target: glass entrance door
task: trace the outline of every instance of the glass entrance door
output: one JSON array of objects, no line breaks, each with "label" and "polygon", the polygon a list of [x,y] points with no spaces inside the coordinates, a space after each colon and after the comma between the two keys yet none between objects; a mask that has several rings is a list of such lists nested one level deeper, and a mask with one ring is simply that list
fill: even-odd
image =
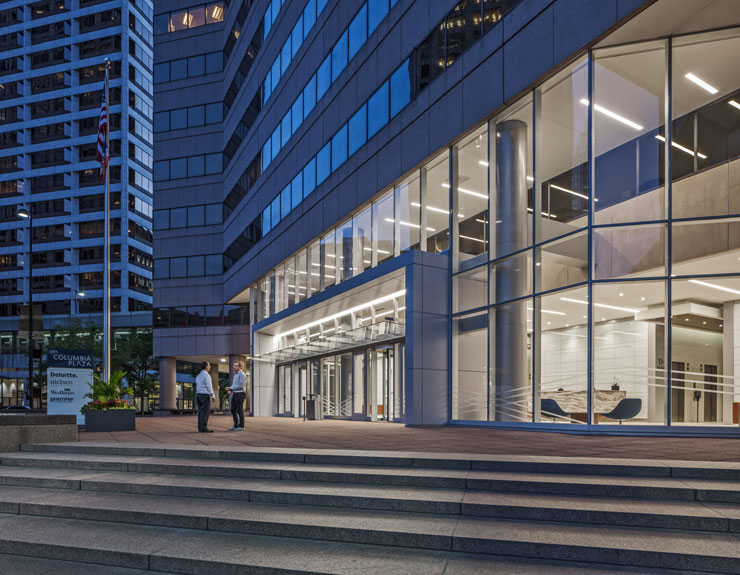
[{"label": "glass entrance door", "polygon": [[366,417],[373,421],[398,421],[403,419],[403,344],[396,344],[371,349],[367,351],[367,363],[365,392],[366,402]]}]

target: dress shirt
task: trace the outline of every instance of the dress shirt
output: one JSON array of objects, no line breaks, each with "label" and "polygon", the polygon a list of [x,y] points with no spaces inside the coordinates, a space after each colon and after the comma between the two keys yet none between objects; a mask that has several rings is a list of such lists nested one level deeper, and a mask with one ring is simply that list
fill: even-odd
[{"label": "dress shirt", "polygon": [[196,394],[207,394],[211,396],[211,397],[215,397],[213,391],[211,378],[208,372],[203,370],[196,376]]},{"label": "dress shirt", "polygon": [[232,383],[229,389],[233,392],[245,392],[246,376],[243,370],[240,370],[235,373],[233,378]]}]

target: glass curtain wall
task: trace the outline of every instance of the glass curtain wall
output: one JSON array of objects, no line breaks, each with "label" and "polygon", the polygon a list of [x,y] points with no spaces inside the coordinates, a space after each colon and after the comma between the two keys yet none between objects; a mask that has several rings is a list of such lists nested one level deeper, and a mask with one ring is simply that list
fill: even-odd
[{"label": "glass curtain wall", "polygon": [[[736,306],[740,296],[740,70],[729,61],[740,48],[740,30],[730,30],[598,50],[559,73],[481,129],[451,148],[453,252],[452,420],[609,425],[729,425],[736,421],[740,394],[735,384]],[[487,134],[488,145],[477,165],[487,168],[488,213],[479,218],[488,243],[472,249],[462,228],[467,220],[460,188],[474,190],[476,177],[469,155],[479,133]],[[506,151],[510,145],[520,145],[514,162]],[[481,252],[489,253],[489,264],[479,262]]]}]

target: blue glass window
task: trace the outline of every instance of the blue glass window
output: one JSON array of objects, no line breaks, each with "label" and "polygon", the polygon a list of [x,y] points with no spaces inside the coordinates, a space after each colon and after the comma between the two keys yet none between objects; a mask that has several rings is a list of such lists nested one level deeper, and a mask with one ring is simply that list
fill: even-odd
[{"label": "blue glass window", "polygon": [[292,118],[292,133],[294,134],[303,121],[303,94],[301,93],[293,104],[291,112]]},{"label": "blue glass window", "polygon": [[363,105],[361,109],[349,120],[348,124],[349,128],[348,141],[348,156],[352,155],[367,141],[367,105]]},{"label": "blue glass window", "polygon": [[317,0],[317,19],[318,17],[326,6],[328,0]]},{"label": "blue glass window", "polygon": [[281,133],[282,147],[286,146],[292,134],[291,123],[291,112],[289,111],[284,117],[281,123]]},{"label": "blue glass window", "polygon": [[280,207],[280,195],[273,200],[271,204],[272,224],[273,228],[278,224],[281,218]]},{"label": "blue glass window", "polygon": [[169,259],[159,259],[155,261],[154,274],[154,279],[167,279],[169,276]]},{"label": "blue glass window", "polygon": [[331,172],[331,142],[325,145],[319,152],[316,157],[316,184],[319,185],[328,178]]},{"label": "blue glass window", "polygon": [[388,13],[389,9],[389,4],[388,0],[368,0],[368,35],[372,34],[379,24],[385,17]]},{"label": "blue glass window", "polygon": [[306,86],[303,92],[304,102],[304,109],[303,118],[305,119],[313,109],[316,103],[316,75],[314,74],[309,81]]},{"label": "blue glass window", "polygon": [[195,156],[187,158],[187,160],[188,168],[187,166],[188,177],[195,177],[204,175],[205,171],[205,167],[204,156]]},{"label": "blue glass window", "polygon": [[389,119],[389,82],[385,82],[368,101],[368,138],[374,136],[382,127],[386,125]]},{"label": "blue glass window", "polygon": [[170,217],[171,227],[174,229],[187,227],[187,208],[172,208]]},{"label": "blue glass window", "polygon": [[165,181],[170,179],[169,161],[165,160],[166,161],[160,161],[154,162],[154,177],[155,181]]},{"label": "blue glass window", "polygon": [[192,206],[187,208],[187,213],[188,227],[198,227],[204,225],[204,206]]},{"label": "blue glass window", "polygon": [[198,277],[204,275],[204,256],[192,256],[188,258],[188,277]]},{"label": "blue glass window", "polygon": [[170,62],[170,80],[173,81],[183,79],[187,77],[187,59],[181,59]]},{"label": "blue glass window", "polygon": [[349,26],[349,59],[351,60],[366,41],[367,39],[367,5],[365,3]]},{"label": "blue glass window", "polygon": [[301,202],[303,198],[303,177],[302,172],[298,172],[300,173],[295,177],[291,183],[292,197],[292,209],[295,209]]},{"label": "blue glass window", "polygon": [[271,69],[272,85],[271,91],[275,90],[277,86],[281,76],[280,71],[280,56],[278,56],[275,61]]},{"label": "blue glass window", "polygon": [[186,277],[187,273],[187,258],[183,257],[181,258],[174,258],[170,259],[170,278],[177,278]]},{"label": "blue glass window", "polygon": [[206,124],[209,124],[221,122],[223,119],[223,104],[220,102],[212,104],[207,104],[205,107],[205,118]]},{"label": "blue glass window", "polygon": [[264,145],[262,151],[262,171],[264,172],[270,164],[271,158],[271,139],[268,139]]},{"label": "blue glass window", "polygon": [[173,130],[183,129],[187,127],[187,109],[183,108],[183,109],[172,110],[170,114],[170,129]]},{"label": "blue glass window", "polygon": [[332,50],[332,81],[333,83],[345,68],[348,61],[348,32],[346,29],[344,33],[339,39]]},{"label": "blue glass window", "polygon": [[304,39],[310,32],[316,20],[316,0],[309,0],[305,8],[303,13],[304,25]]},{"label": "blue glass window", "polygon": [[330,86],[332,81],[331,74],[331,54],[324,61],[319,68],[316,75],[317,80],[316,89],[316,101],[318,102],[326,92]]},{"label": "blue glass window", "polygon": [[265,209],[262,214],[262,230],[263,236],[267,234],[271,229],[271,221],[270,206],[268,205]]},{"label": "blue glass window", "polygon": [[397,0],[391,0],[390,3],[390,7],[392,8],[397,4]]},{"label": "blue glass window", "polygon": [[194,106],[189,108],[188,109],[188,127],[196,127],[201,126],[205,124],[205,106]]},{"label": "blue glass window", "polygon": [[223,70],[223,63],[224,57],[222,52],[214,52],[206,55],[206,73],[210,74],[220,72]]},{"label": "blue glass window", "polygon": [[205,156],[205,170],[207,175],[220,173],[223,168],[223,157],[221,153],[216,153],[214,154],[209,154]]},{"label": "blue glass window", "polygon": [[170,81],[170,66],[169,62],[161,64],[155,64],[154,69],[154,83],[166,82]]},{"label": "blue glass window", "polygon": [[170,130],[169,123],[169,112],[160,112],[154,114],[154,132],[164,132]]},{"label": "blue glass window", "polygon": [[262,100],[263,106],[267,102],[272,92],[271,75],[268,73],[263,83],[263,95]]},{"label": "blue glass window", "polygon": [[198,56],[190,57],[188,60],[188,77],[193,77],[200,76],[205,74],[205,55],[200,55]]},{"label": "blue glass window", "polygon": [[410,102],[411,98],[411,86],[409,60],[406,60],[394,73],[390,79],[390,91],[391,95],[390,102],[390,117],[392,118]]},{"label": "blue glass window", "polygon": [[348,133],[347,124],[344,124],[339,130],[332,139],[332,153],[331,171],[334,172],[347,160],[347,141]]},{"label": "blue glass window", "polygon": [[264,38],[268,38],[267,37],[271,28],[272,22],[272,3],[267,8],[265,14],[263,23],[264,33]]},{"label": "blue glass window", "polygon": [[155,230],[164,230],[169,229],[170,225],[170,212],[166,209],[154,211],[154,215],[153,222]]},{"label": "blue glass window", "polygon": [[210,204],[205,206],[205,225],[214,225],[222,223],[223,208],[223,204]]},{"label": "blue glass window", "polygon": [[273,133],[271,137],[272,141],[272,160],[277,156],[281,149],[281,139],[280,126],[278,126]]},{"label": "blue glass window", "polygon": [[281,219],[286,218],[289,214],[291,210],[291,199],[292,201],[291,192],[291,186],[289,185],[280,193],[281,207]]},{"label": "blue glass window", "polygon": [[221,254],[215,254],[213,255],[209,255],[205,257],[205,271],[206,275],[220,275],[223,271],[223,263],[222,265],[223,258]]},{"label": "blue glass window", "polygon": [[179,159],[175,159],[170,161],[170,179],[174,179],[183,178],[187,177],[187,162],[186,158],[181,158]]},{"label": "blue glass window", "polygon": [[301,15],[298,20],[292,31],[291,36],[291,46],[292,44],[291,58],[294,58],[300,47],[302,43],[303,37],[303,15]]},{"label": "blue glass window", "polygon": [[291,39],[289,35],[282,49],[280,59],[281,63],[280,72],[281,77],[285,73],[292,59],[291,54]]},{"label": "blue glass window", "polygon": [[316,159],[314,156],[307,164],[304,168],[303,173],[303,197],[305,198],[316,189]]}]

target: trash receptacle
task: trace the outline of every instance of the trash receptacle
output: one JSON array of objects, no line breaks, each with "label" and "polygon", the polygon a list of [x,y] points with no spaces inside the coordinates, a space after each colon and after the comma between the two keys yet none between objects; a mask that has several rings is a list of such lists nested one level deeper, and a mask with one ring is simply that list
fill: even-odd
[{"label": "trash receptacle", "polygon": [[306,419],[311,420],[318,420],[322,419],[321,406],[320,396],[317,394],[308,394],[306,402]]}]

